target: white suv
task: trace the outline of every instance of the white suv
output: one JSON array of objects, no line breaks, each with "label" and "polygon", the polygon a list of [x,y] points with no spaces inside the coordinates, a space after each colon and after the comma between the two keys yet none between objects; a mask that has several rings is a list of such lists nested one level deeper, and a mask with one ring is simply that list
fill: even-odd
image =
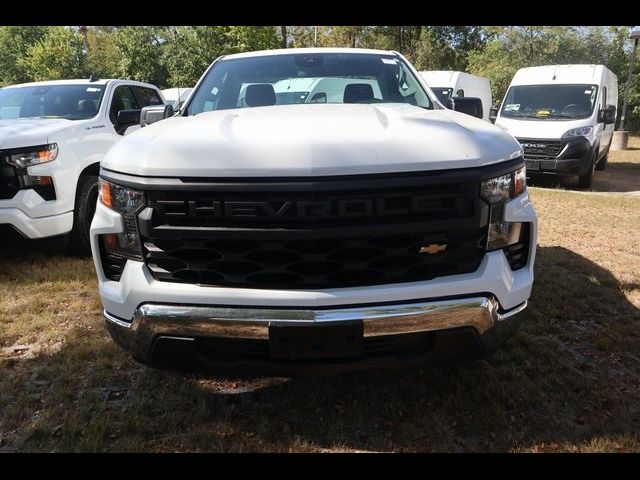
[{"label": "white suv", "polygon": [[[413,67],[397,52],[351,49],[292,49],[231,55],[217,59],[197,84],[181,115],[139,130],[113,147],[102,162],[100,197],[91,229],[91,242],[107,326],[113,338],[142,362],[194,359],[212,367],[292,374],[302,370],[416,365],[424,362],[478,355],[496,346],[517,325],[515,315],[525,308],[532,288],[537,228],[536,214],[528,197],[522,149],[513,137],[488,122],[445,108],[435,100]],[[476,112],[478,98],[456,99],[455,107]]]},{"label": "white suv", "polygon": [[62,80],[21,84],[0,89],[0,225],[10,225],[28,239],[35,239],[71,233],[73,244],[80,252],[90,252],[89,229],[97,198],[97,177],[99,173],[99,163],[108,149],[122,138],[126,131],[139,128],[140,108],[150,105],[162,105],[164,101],[158,89],[151,85],[133,81],[92,79],[88,80]]}]

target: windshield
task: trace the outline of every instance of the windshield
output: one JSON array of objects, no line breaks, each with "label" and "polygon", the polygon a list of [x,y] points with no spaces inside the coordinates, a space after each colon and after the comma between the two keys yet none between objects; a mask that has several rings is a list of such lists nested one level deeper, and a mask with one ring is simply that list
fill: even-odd
[{"label": "windshield", "polygon": [[187,114],[198,114],[207,111],[261,106],[321,103],[406,103],[429,109],[433,109],[433,104],[416,78],[403,61],[394,55],[339,53],[299,53],[220,60],[208,73],[189,103]]},{"label": "windshield", "polygon": [[83,84],[85,85],[44,85],[24,87],[19,87],[0,89],[0,119],[35,118],[62,118],[72,120],[76,120],[92,118],[97,114],[105,85]]},{"label": "windshield", "polygon": [[442,104],[446,106],[448,98],[450,97],[453,91],[453,88],[443,87],[430,87],[431,89],[436,95],[438,99]]},{"label": "windshield", "polygon": [[556,120],[561,119],[577,119],[588,118],[593,111],[597,95],[597,85],[561,85],[537,85],[515,86],[511,87],[506,96],[501,112],[502,116],[510,118],[527,118]]}]

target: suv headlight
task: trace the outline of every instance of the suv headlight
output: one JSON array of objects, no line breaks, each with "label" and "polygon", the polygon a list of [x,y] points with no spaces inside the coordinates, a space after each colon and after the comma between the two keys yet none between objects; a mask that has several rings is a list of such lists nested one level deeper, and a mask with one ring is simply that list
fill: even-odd
[{"label": "suv headlight", "polygon": [[518,242],[522,225],[520,222],[508,222],[504,220],[504,208],[507,201],[526,191],[526,169],[523,167],[516,171],[487,180],[481,182],[481,196],[490,206],[490,214],[487,247],[488,251],[500,249]]},{"label": "suv headlight", "polygon": [[593,126],[586,126],[584,127],[580,127],[568,130],[562,137],[563,139],[577,137],[581,136],[588,137],[592,134],[593,130]]},{"label": "suv headlight", "polygon": [[143,192],[119,185],[114,184],[103,179],[99,179],[99,201],[107,207],[119,213],[123,216],[124,231],[122,233],[102,235],[103,244],[107,252],[113,254],[134,259],[141,260],[142,256],[140,240],[136,218],[138,214],[145,205],[145,200]]},{"label": "suv headlight", "polygon": [[18,150],[14,150],[11,154],[7,155],[5,162],[9,165],[19,168],[25,168],[31,166],[49,162],[55,160],[58,154],[58,147],[56,143],[50,144],[23,148]]}]

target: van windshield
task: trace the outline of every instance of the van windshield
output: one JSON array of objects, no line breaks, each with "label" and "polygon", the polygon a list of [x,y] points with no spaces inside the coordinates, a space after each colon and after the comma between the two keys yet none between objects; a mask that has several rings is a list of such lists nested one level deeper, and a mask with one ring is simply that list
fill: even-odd
[{"label": "van windshield", "polygon": [[510,87],[501,110],[501,116],[509,118],[528,118],[540,120],[559,120],[588,118],[592,114],[596,101],[598,87],[594,85],[562,84],[547,85],[527,85]]},{"label": "van windshield", "polygon": [[408,66],[396,55],[349,53],[296,53],[228,59],[222,59],[211,68],[190,101],[187,110],[188,115],[217,110],[278,105],[333,103],[405,103],[429,109],[433,109],[433,103]]},{"label": "van windshield", "polygon": [[69,85],[43,85],[5,88],[0,90],[0,120],[6,119],[29,118],[62,118],[70,120],[78,120],[92,118],[98,113],[105,85],[87,84],[71,84]]}]

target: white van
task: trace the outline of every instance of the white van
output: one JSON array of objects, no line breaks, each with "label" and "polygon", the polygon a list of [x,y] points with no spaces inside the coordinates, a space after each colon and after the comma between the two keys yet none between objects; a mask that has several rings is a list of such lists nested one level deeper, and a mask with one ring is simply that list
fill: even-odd
[{"label": "white van", "polygon": [[446,107],[447,101],[450,97],[476,97],[481,99],[483,108],[483,119],[488,121],[492,100],[490,83],[489,79],[463,72],[457,71],[419,71],[422,77],[441,103]]},{"label": "white van", "polygon": [[603,65],[551,65],[521,69],[515,74],[499,111],[496,123],[514,136],[523,146],[528,173],[550,173],[579,175],[579,186],[586,189],[591,186],[595,168],[602,171],[606,167],[609,149],[615,124],[618,95],[617,76]]}]

